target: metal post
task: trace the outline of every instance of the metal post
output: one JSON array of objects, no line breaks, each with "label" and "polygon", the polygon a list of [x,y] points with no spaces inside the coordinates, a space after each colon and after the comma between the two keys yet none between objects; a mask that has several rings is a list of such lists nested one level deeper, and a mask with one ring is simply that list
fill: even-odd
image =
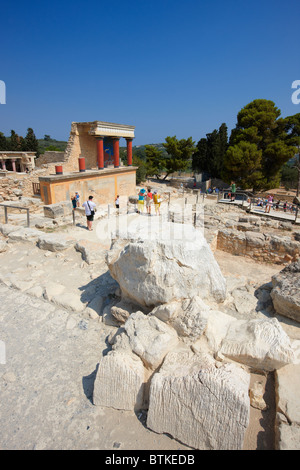
[{"label": "metal post", "polygon": [[29,209],[27,209],[27,227],[30,227],[30,220]]},{"label": "metal post", "polygon": [[75,225],[75,208],[74,208],[72,213],[73,221],[73,225]]},{"label": "metal post", "polygon": [[8,207],[4,206],[5,218],[5,223],[7,224],[8,223],[8,219],[7,208]]}]

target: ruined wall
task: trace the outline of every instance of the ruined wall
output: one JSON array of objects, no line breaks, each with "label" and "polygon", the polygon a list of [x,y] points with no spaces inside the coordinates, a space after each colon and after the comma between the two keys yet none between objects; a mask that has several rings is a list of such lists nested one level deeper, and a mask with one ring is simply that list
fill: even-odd
[{"label": "ruined wall", "polygon": [[65,162],[65,152],[55,151],[46,151],[46,152],[38,157],[35,161],[35,166],[39,168],[43,165],[48,164],[57,163],[61,163]]},{"label": "ruined wall", "polygon": [[246,232],[235,230],[227,230],[225,229],[218,232],[217,243],[217,249],[236,255],[245,256],[261,262],[280,264],[296,261],[300,255],[300,242],[294,240],[290,237],[279,237],[274,235],[263,233],[246,231]]},{"label": "ruined wall", "polygon": [[55,174],[55,166],[54,164],[44,168],[40,169],[36,169],[32,171],[28,174],[15,172],[7,172],[4,176],[0,178],[0,202],[9,200],[11,201],[18,200],[20,196],[27,197],[34,197],[33,188],[33,183],[39,183],[39,176],[46,176],[51,174]]},{"label": "ruined wall", "polygon": [[66,150],[65,151],[65,161],[63,167],[64,172],[78,171],[78,157],[85,157],[86,169],[90,169],[97,168],[97,148],[96,139],[88,134],[88,126],[82,125],[76,123],[72,123],[71,130]]}]

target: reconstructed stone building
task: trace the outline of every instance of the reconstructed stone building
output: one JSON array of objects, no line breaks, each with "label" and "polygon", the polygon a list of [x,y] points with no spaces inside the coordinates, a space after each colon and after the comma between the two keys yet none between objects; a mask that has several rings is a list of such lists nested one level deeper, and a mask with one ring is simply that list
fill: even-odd
[{"label": "reconstructed stone building", "polygon": [[35,161],[34,161],[36,154],[35,152],[26,152],[8,151],[0,151],[0,162],[2,170],[12,171],[17,172],[25,172],[26,169],[31,170],[35,167]]},{"label": "reconstructed stone building", "polygon": [[[98,121],[88,122],[72,123],[69,141],[64,156],[64,160],[61,165],[56,165],[56,174],[40,178],[41,196],[46,205],[67,200],[78,190],[83,200],[89,196],[93,195],[97,204],[113,203],[117,194],[121,196],[129,196],[135,192],[136,178],[136,168],[132,166],[132,142],[134,138],[134,126]],[[119,142],[122,137],[126,140],[127,154],[127,166],[121,165],[119,153]]]}]

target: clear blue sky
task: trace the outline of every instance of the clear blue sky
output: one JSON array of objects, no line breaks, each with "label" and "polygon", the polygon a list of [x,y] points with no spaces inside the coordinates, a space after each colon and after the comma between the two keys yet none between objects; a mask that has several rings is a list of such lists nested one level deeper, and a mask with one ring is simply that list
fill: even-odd
[{"label": "clear blue sky", "polygon": [[8,136],[13,128],[19,135],[25,135],[28,127],[32,127],[37,137],[42,139],[46,133],[59,140],[68,140],[72,121],[88,121],[99,120],[134,125],[136,129],[135,145],[163,142],[168,135],[198,140],[225,122],[230,130],[235,126],[238,111],[251,101],[259,98],[270,99],[280,108],[283,117],[300,112],[300,105],[291,103],[292,81],[300,79],[299,15],[300,11],[300,0],[204,1],[178,0],[143,1],[91,0],[87,2],[73,0],[29,1],[2,2],[0,30],[0,79],[6,83],[6,105],[0,104],[0,131]]}]

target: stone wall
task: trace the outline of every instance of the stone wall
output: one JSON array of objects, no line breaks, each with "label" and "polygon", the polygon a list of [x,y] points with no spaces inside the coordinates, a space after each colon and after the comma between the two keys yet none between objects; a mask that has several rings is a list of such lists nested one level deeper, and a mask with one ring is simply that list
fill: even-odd
[{"label": "stone wall", "polygon": [[34,197],[33,188],[33,183],[39,183],[39,177],[43,176],[47,176],[55,173],[55,163],[46,165],[41,168],[37,168],[28,173],[10,172],[6,172],[4,176],[0,177],[0,202],[7,201],[11,201],[18,200],[20,196],[27,197]]},{"label": "stone wall", "polygon": [[230,230],[222,229],[224,230],[219,230],[217,240],[217,249],[236,255],[245,256],[261,262],[278,264],[282,264],[296,261],[300,255],[300,242],[294,240],[290,237],[280,237],[267,233],[263,233],[250,231]]},{"label": "stone wall", "polygon": [[65,153],[65,162],[63,168],[63,170],[67,172],[78,171],[78,157],[85,157],[86,169],[90,169],[97,168],[97,154],[96,139],[91,137],[88,133],[89,128],[81,124],[76,123],[72,123],[71,130],[67,146]]},{"label": "stone wall", "polygon": [[57,151],[46,151],[46,152],[38,157],[35,161],[35,166],[39,168],[43,165],[47,164],[56,163],[54,164],[66,162],[65,161],[65,152]]}]

